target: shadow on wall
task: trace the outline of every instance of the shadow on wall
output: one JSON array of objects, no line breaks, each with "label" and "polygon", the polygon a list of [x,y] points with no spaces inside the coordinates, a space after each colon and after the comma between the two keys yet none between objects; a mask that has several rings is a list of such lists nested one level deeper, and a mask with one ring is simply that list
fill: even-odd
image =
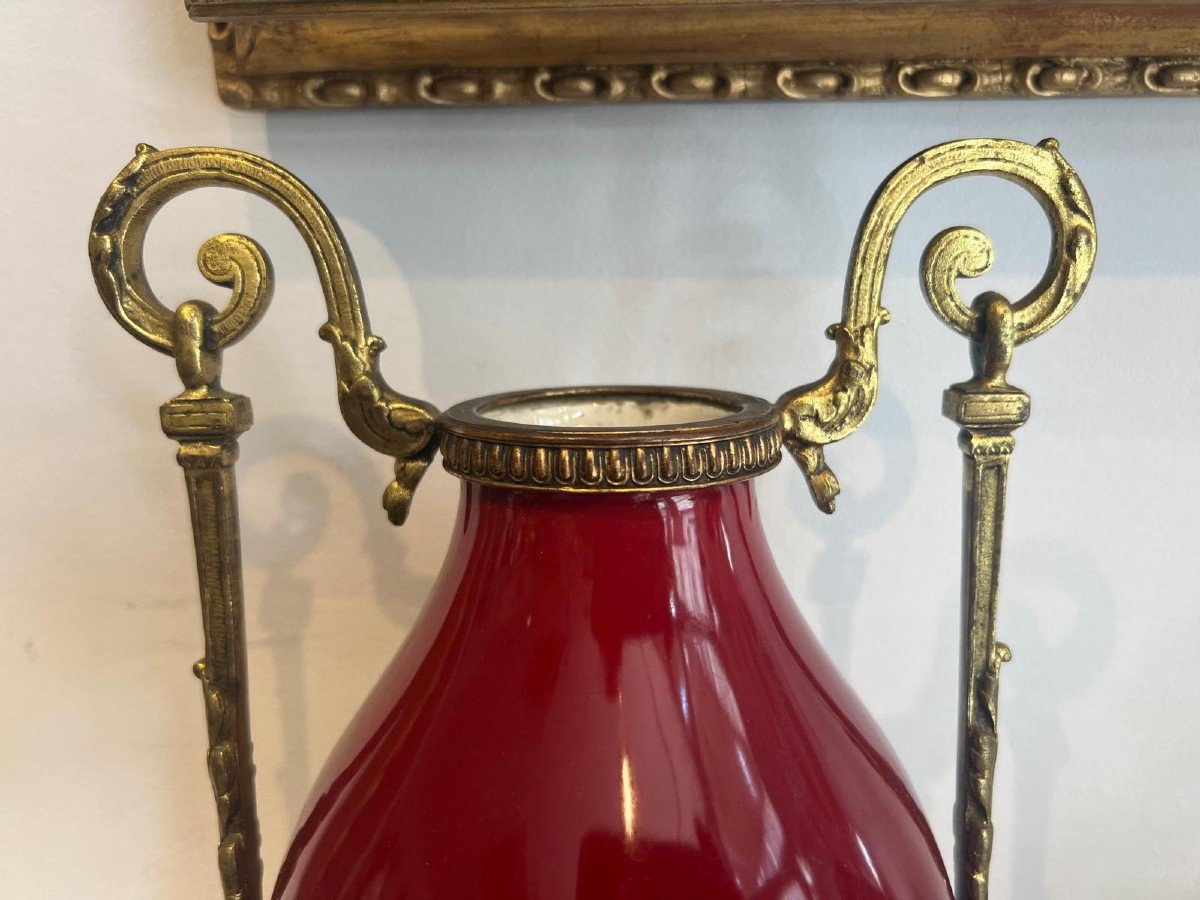
[{"label": "shadow on wall", "polygon": [[[377,115],[267,115],[268,145],[275,160],[319,180],[319,191],[334,209],[361,222],[389,248],[408,276],[415,279],[676,278],[748,278],[766,273],[812,271],[821,262],[846,256],[837,230],[816,227],[839,222],[825,185],[831,174],[812,167],[815,160],[832,155],[818,134],[806,134],[803,150],[751,139],[735,120],[746,118],[744,109],[660,108],[602,108],[539,110],[415,111]],[[856,210],[841,210],[842,222],[855,220]],[[348,124],[356,137],[348,143],[344,132]]]},{"label": "shadow on wall", "polygon": [[[1050,877],[1055,867],[1049,856],[1057,782],[1070,768],[1072,742],[1087,742],[1086,736],[1068,734],[1061,721],[1072,700],[1084,694],[1112,657],[1116,642],[1116,601],[1101,569],[1083,541],[1017,539],[1005,548],[1006,564],[1033,568],[1037,573],[1025,596],[1004,595],[1002,573],[1000,637],[1012,646],[1015,660],[1006,666],[1000,706],[1001,752],[1012,756],[1014,806],[1008,813],[1019,826],[1012,828],[1014,869],[1003,874],[1017,897],[1051,897],[1062,880]],[[1046,613],[1067,621],[1065,627],[1046,628]],[[1092,884],[1093,890],[1101,891],[1104,885]]]},{"label": "shadow on wall", "polygon": [[[1164,106],[1182,113],[1186,100],[1122,100],[900,103],[634,105],[543,109],[289,112],[244,115],[248,139],[257,146],[264,117],[270,156],[305,177],[342,217],[357,219],[391,249],[411,278],[750,278],[761,274],[841,277],[849,250],[848,237],[877,182],[910,155],[942,141],[975,136],[1009,137],[1033,142],[1055,136],[1091,191],[1101,222],[1186,222],[1194,213],[1195,159],[1165,158],[1159,134]],[[1185,229],[1105,228],[1104,266],[1111,275],[1196,275],[1200,266]],[[1140,197],[1176,198],[1178,208],[1138,209]],[[1200,122],[1179,116],[1178,128],[1200,134]]]},{"label": "shadow on wall", "polygon": [[[1015,862],[1003,870],[993,865],[993,883],[1012,897],[1052,897],[1060,881],[1051,877],[1055,867],[1050,856],[1056,784],[1069,771],[1072,740],[1061,721],[1072,700],[1082,695],[1112,656],[1116,639],[1115,600],[1098,565],[1082,544],[1010,539],[1005,546],[1001,580],[998,637],[1013,649],[1014,661],[1005,666],[1000,695],[1000,742],[1001,771],[997,785],[997,854]],[[949,667],[933,666],[906,714],[888,716],[886,731],[891,735],[927,728],[931,706],[944,701],[957,703],[957,692],[948,692],[943,681]],[[930,785],[948,775],[955,762],[953,748],[947,745],[944,753],[919,755],[903,762],[916,784]],[[958,659],[960,605],[957,598],[944,598],[936,642],[939,657]],[[1006,588],[1005,572],[1015,566],[1038,573],[1019,595]],[[952,810],[926,809],[926,814],[937,828]],[[1070,620],[1065,627],[1045,628],[1045,614]],[[951,847],[942,848],[948,859]],[[1010,806],[1004,797],[1016,798]]]},{"label": "shadow on wall", "polygon": [[[365,568],[367,585],[359,590],[371,597],[386,618],[406,631],[422,608],[433,579],[411,567],[411,544],[398,540],[394,528],[388,525],[380,503],[381,485],[376,465],[348,465],[345,453],[321,448],[324,423],[317,419],[272,417],[255,424],[255,446],[244,454],[238,477],[244,486],[253,483],[264,467],[278,470],[282,463],[290,471],[283,478],[274,509],[260,501],[242,514],[242,527],[248,583],[262,582],[261,592],[247,593],[247,610],[265,634],[266,654],[261,659],[273,669],[277,693],[274,704],[281,727],[280,744],[287,752],[274,768],[278,781],[260,789],[280,792],[292,827],[324,759],[312,759],[309,736],[312,701],[306,690],[315,661],[307,658],[305,636],[311,629],[319,605],[335,613],[346,598],[325,590],[317,597],[314,582],[302,574],[328,537],[329,530],[359,529],[364,538],[360,553],[352,560],[356,574]],[[344,505],[346,496],[362,514],[362,524],[334,520],[332,509]],[[329,436],[340,446],[353,441],[345,432]]]},{"label": "shadow on wall", "polygon": [[[844,259],[855,212],[831,230],[811,227],[836,216],[822,179],[798,170],[777,147],[747,141],[737,129],[718,128],[699,110],[677,110],[665,120],[661,110],[582,109],[578,110],[431,112],[313,118],[268,116],[269,153],[309,180],[335,212],[371,234],[409,283],[421,334],[425,388],[439,405],[503,389],[553,383],[648,380],[756,389],[735,366],[755,345],[761,350],[769,322],[786,321],[796,300],[782,297],[768,309],[746,306],[737,292],[740,283],[791,274],[797,253],[815,274],[823,261]],[[357,139],[347,144],[340,126],[352,122]],[[838,300],[833,296],[822,319],[836,317]],[[738,308],[741,325],[731,329],[727,313]],[[825,269],[840,280],[842,261]],[[371,271],[363,267],[370,299]]]},{"label": "shadow on wall", "polygon": [[[817,522],[815,543],[820,549],[811,564],[811,573],[804,597],[819,610],[820,632],[823,646],[843,672],[849,671],[854,657],[854,631],[863,597],[864,583],[871,557],[869,535],[881,528],[901,510],[913,491],[918,470],[918,447],[909,415],[896,392],[881,385],[878,403],[869,420],[870,425],[854,436],[855,441],[877,440],[883,444],[882,470],[874,487],[863,491],[843,479],[843,488],[850,511],[822,518]],[[812,521],[812,500],[803,480],[797,472],[791,492],[796,519]]]},{"label": "shadow on wall", "polygon": [[[767,345],[773,330],[805,313],[823,324],[838,318],[839,299],[831,295],[815,310],[793,291],[747,305],[742,298],[756,281],[842,283],[857,220],[882,177],[914,152],[944,140],[983,133],[1033,140],[1055,133],[1090,187],[1102,224],[1101,274],[1197,272],[1200,266],[1181,229],[1104,228],[1102,223],[1146,218],[1130,209],[1141,180],[1188,177],[1178,165],[1149,166],[1135,156],[1111,154],[1117,138],[1153,154],[1156,144],[1137,124],[1154,122],[1157,102],[1022,102],[1000,103],[658,106],[491,110],[266,113],[268,155],[310,182],[342,220],[370,233],[409,283],[420,328],[427,395],[439,404],[517,386],[628,378],[719,385],[766,393],[763,383],[744,384],[748,344]],[[1047,229],[1030,196],[998,179],[973,178],[931,193],[942,200],[914,210],[899,233],[890,285],[902,276],[906,292],[916,284],[907,263],[940,228],[966,220],[997,236],[999,279],[1011,275],[1014,298],[1039,281],[1047,250]],[[730,371],[721,371],[721,334],[739,346]],[[378,317],[385,302],[370,289],[376,266],[365,266],[366,293]],[[1155,219],[1192,216],[1181,185],[1179,210],[1156,210]],[[804,378],[818,376],[827,357],[801,371]],[[256,130],[262,119],[257,114],[234,120]],[[772,376],[767,384],[777,392],[792,384]],[[936,227],[926,230],[927,210],[938,211]],[[664,363],[680,368],[663,376]]]}]

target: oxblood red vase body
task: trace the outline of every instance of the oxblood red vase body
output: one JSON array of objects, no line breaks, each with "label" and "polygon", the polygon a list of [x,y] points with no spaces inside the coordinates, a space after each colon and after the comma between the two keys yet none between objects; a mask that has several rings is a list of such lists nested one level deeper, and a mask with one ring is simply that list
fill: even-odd
[{"label": "oxblood red vase body", "polygon": [[289,900],[728,900],[857,900],[946,900],[951,894],[938,850],[886,740],[833,668],[799,615],[774,566],[758,521],[752,482],[672,492],[580,494],[488,487],[467,482],[448,559],[422,617],[336,750],[321,777],[278,881],[274,897]]}]

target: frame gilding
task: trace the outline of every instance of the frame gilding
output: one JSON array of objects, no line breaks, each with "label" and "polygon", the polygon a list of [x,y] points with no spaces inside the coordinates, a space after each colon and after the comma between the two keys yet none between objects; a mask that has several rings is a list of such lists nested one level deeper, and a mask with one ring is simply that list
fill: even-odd
[{"label": "frame gilding", "polygon": [[1200,96],[1200,4],[1186,0],[652,0],[305,0],[187,0],[192,19],[208,23],[220,97],[237,108],[437,107],[756,99],[792,100],[1130,96]]}]

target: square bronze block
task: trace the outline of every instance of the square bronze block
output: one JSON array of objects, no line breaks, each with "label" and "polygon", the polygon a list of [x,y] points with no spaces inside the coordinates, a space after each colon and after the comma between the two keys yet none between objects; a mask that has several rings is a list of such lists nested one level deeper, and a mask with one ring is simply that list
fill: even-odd
[{"label": "square bronze block", "polygon": [[1030,396],[1017,388],[977,390],[968,385],[955,385],[945,391],[943,397],[943,414],[969,430],[984,431],[993,428],[1009,431],[1023,424],[1028,420],[1030,412]]},{"label": "square bronze block", "polygon": [[1191,0],[588,0],[212,0],[188,0],[191,18],[209,23],[221,98],[239,108],[506,105],[656,100],[811,99],[1116,96],[1200,96],[1200,4]]},{"label": "square bronze block", "polygon": [[160,419],[163,431],[170,437],[177,440],[216,440],[235,437],[249,429],[254,422],[249,398],[240,395],[222,394],[200,398],[179,397],[167,402],[160,409]]}]

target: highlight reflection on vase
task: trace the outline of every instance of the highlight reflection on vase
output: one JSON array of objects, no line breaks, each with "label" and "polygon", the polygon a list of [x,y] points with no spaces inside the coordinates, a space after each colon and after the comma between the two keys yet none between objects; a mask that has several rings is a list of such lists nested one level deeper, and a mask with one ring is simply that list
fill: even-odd
[{"label": "highlight reflection on vase", "polygon": [[658,898],[789,900],[948,898],[951,892],[932,837],[886,741],[823,654],[780,580],[759,524],[752,481],[666,492],[577,494],[521,490],[466,482],[448,560],[421,620],[334,753],[313,795],[275,891],[276,898],[486,898],[490,900]]}]

